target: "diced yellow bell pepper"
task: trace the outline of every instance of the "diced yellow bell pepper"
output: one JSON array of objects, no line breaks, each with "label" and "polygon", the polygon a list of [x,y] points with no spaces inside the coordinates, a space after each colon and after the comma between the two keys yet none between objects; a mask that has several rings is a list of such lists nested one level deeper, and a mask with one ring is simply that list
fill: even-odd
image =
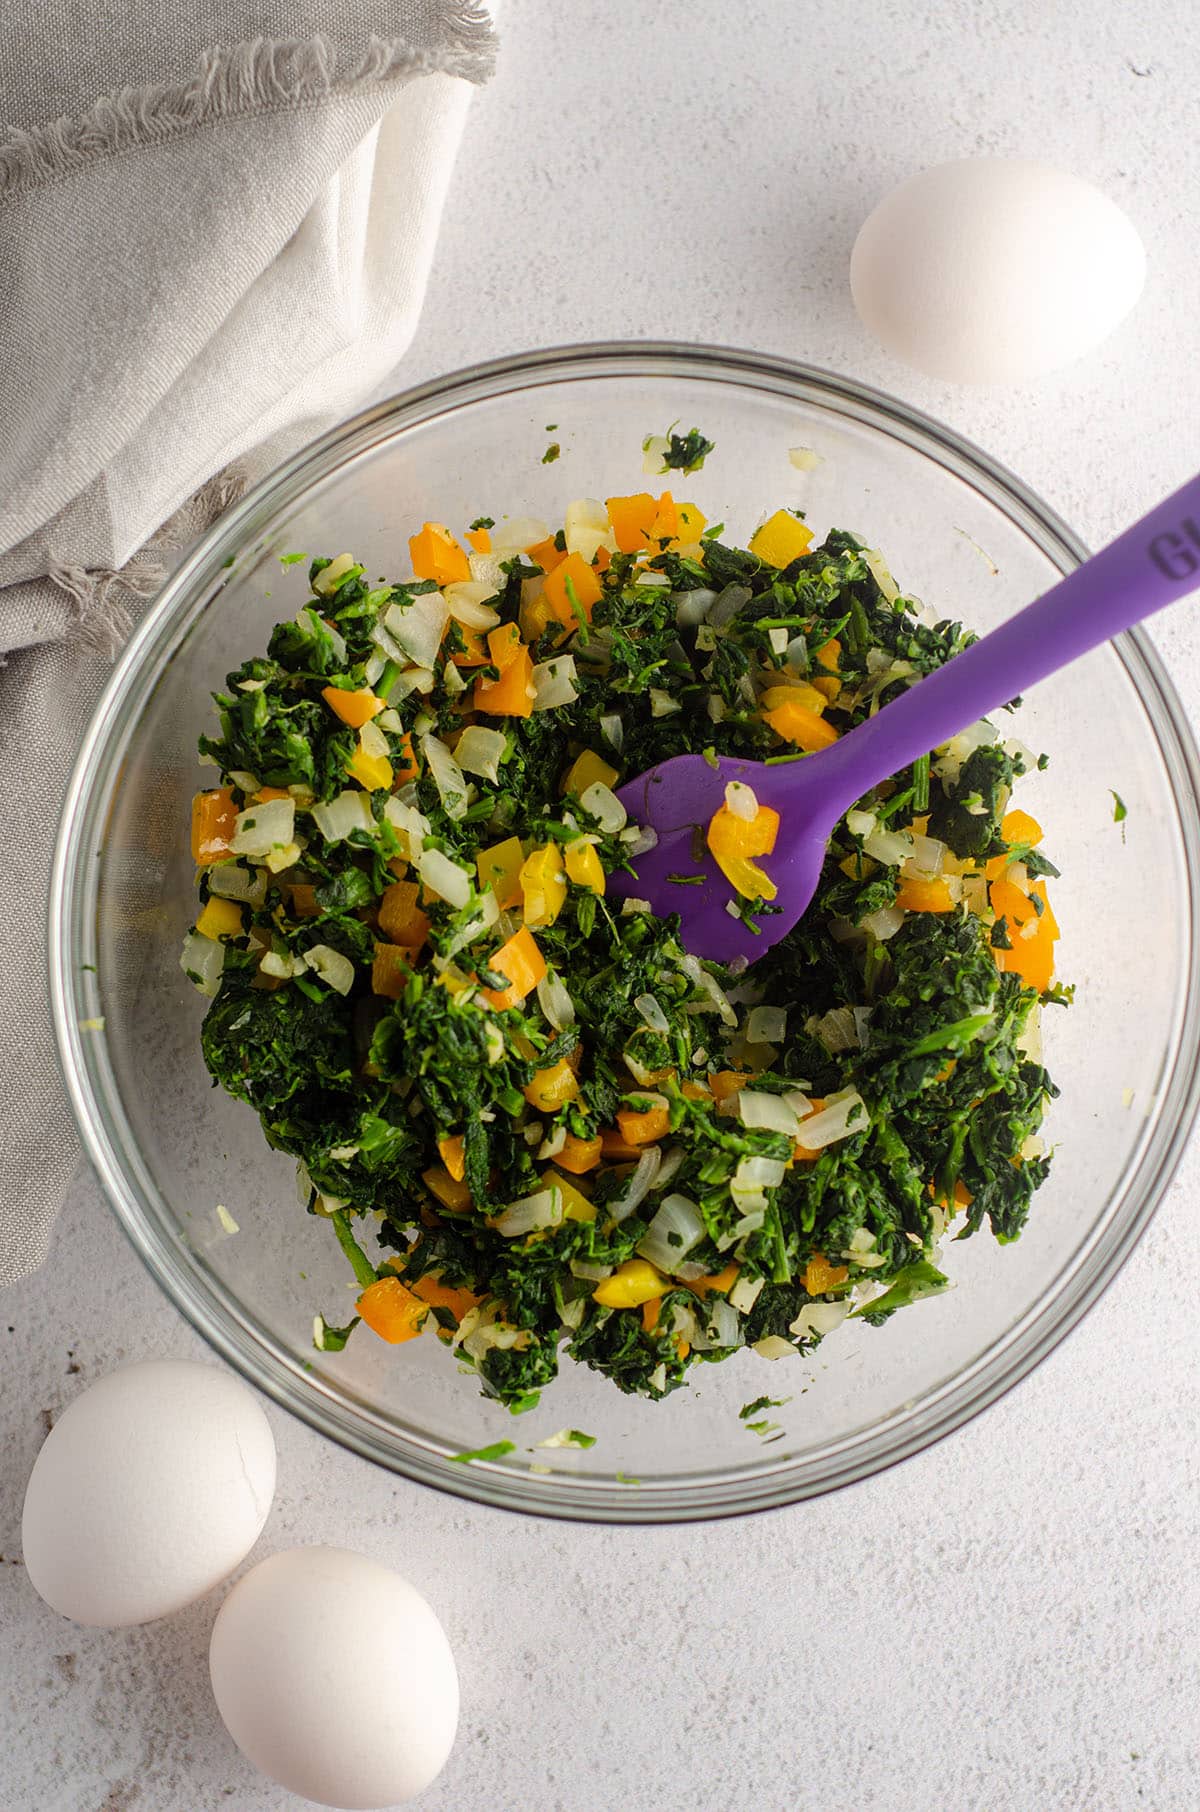
[{"label": "diced yellow bell pepper", "polygon": [[491,887],[496,896],[499,907],[504,910],[520,903],[522,898],[520,874],[525,858],[520,839],[514,836],[479,852],[475,858],[480,888]]},{"label": "diced yellow bell pepper", "polygon": [[698,542],[707,524],[707,519],[695,504],[685,502],[677,504],[677,530],[675,538],[675,545],[689,545]]},{"label": "diced yellow bell pepper", "polygon": [[779,509],[755,531],[749,542],[749,550],[766,563],[777,568],[784,568],[806,551],[812,540],[812,531],[787,509]]},{"label": "diced yellow bell pepper", "polygon": [[346,764],[346,772],[369,792],[390,789],[394,776],[392,765],[386,756],[369,755],[360,745]]},{"label": "diced yellow bell pepper", "polygon": [[526,1100],[541,1112],[554,1113],[579,1095],[579,1083],[574,1071],[565,1060],[560,1060],[550,1067],[536,1071],[530,1081],[522,1091]]},{"label": "diced yellow bell pepper", "polygon": [[819,1252],[812,1252],[806,1268],[804,1286],[809,1296],[818,1296],[838,1287],[847,1281],[849,1274],[848,1267],[841,1265],[833,1265]]},{"label": "diced yellow bell pepper", "polygon": [[580,797],[589,786],[599,783],[611,788],[618,777],[618,770],[592,751],[584,750],[575,760],[563,780],[561,791]]},{"label": "diced yellow bell pepper", "polygon": [[551,843],[534,850],[521,866],[520,879],[524,902],[523,910],[526,926],[535,929],[553,925],[568,897],[562,854],[557,844]]},{"label": "diced yellow bell pepper", "polygon": [[780,737],[794,743],[808,753],[830,746],[839,739],[837,730],[807,704],[796,699],[784,702],[764,713],[765,721]]},{"label": "diced yellow bell pepper", "polygon": [[708,847],[721,870],[735,890],[746,898],[773,901],[777,893],[776,884],[750,857],[773,852],[780,817],[772,808],[760,806],[753,821],[743,820],[723,805],[710,822],[706,837]]},{"label": "diced yellow bell pepper", "polygon": [[454,1181],[461,1182],[465,1175],[465,1142],[462,1135],[451,1135],[438,1140],[438,1150],[447,1171]]},{"label": "diced yellow bell pepper", "polygon": [[1020,808],[1007,812],[1001,823],[1001,835],[1008,846],[1027,844],[1034,847],[1041,842],[1044,833],[1038,821]]},{"label": "diced yellow bell pepper", "polygon": [[588,889],[597,895],[604,895],[606,886],[606,878],[602,863],[593,845],[580,841],[567,846],[565,852],[565,865],[568,878],[574,884]]},{"label": "diced yellow bell pepper", "polygon": [[213,895],[208,899],[196,922],[196,930],[202,935],[218,940],[239,935],[243,929],[242,909],[236,902]]},{"label": "diced yellow bell pepper", "polygon": [[546,1185],[555,1187],[560,1191],[563,1199],[563,1211],[565,1219],[583,1222],[594,1221],[596,1214],[595,1206],[577,1186],[556,1169],[547,1172],[543,1180]]},{"label": "diced yellow bell pepper", "polygon": [[593,1300],[604,1306],[612,1308],[635,1308],[655,1298],[664,1295],[670,1286],[667,1279],[645,1260],[635,1258],[622,1263],[613,1274],[599,1283],[593,1293]]}]

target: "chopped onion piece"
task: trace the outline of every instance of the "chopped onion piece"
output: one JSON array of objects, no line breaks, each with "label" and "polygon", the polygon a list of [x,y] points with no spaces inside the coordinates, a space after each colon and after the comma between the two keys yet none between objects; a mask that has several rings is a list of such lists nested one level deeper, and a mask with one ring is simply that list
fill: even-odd
[{"label": "chopped onion piece", "polygon": [[630,858],[635,858],[655,848],[659,841],[657,832],[651,827],[637,827],[637,836],[630,841],[628,851]]},{"label": "chopped onion piece", "polygon": [[548,538],[550,531],[545,521],[533,517],[517,516],[508,518],[493,526],[490,532],[493,553],[508,553],[523,552],[531,546]]},{"label": "chopped onion piece", "polygon": [[611,835],[621,830],[628,820],[625,807],[610,788],[602,782],[594,782],[586,788],[580,797],[580,804],[598,823],[602,831]]},{"label": "chopped onion piece", "polygon": [[620,1222],[627,1218],[639,1207],[651,1188],[662,1163],[662,1153],[658,1146],[649,1146],[642,1153],[635,1168],[628,1178],[620,1194],[605,1204],[606,1212],[612,1220]]},{"label": "chopped onion piece", "polygon": [[795,1356],[798,1349],[781,1336],[769,1335],[753,1343],[753,1349],[759,1356],[774,1361],[790,1356]]},{"label": "chopped onion piece", "polygon": [[868,931],[879,941],[887,941],[899,931],[905,920],[905,914],[902,908],[892,906],[878,909],[862,920],[862,928]]},{"label": "chopped onion piece", "polygon": [[555,1186],[509,1203],[501,1215],[492,1220],[491,1226],[505,1237],[516,1237],[562,1223],[565,1211],[563,1192]]},{"label": "chopped onion piece", "polygon": [[358,734],[360,747],[367,756],[386,759],[390,757],[390,745],[384,731],[378,727],[375,721],[369,720],[360,727]]},{"label": "chopped onion piece", "polygon": [[643,442],[643,473],[656,476],[663,476],[670,468],[664,463],[671,446],[668,437],[660,435],[650,435]]},{"label": "chopped onion piece", "polygon": [[250,806],[237,815],[234,833],[230,841],[230,848],[234,854],[260,859],[266,858],[274,851],[288,846],[294,838],[295,801],[290,798],[274,799]]},{"label": "chopped onion piece", "polygon": [[471,895],[471,880],[466,871],[442,852],[423,848],[416,864],[421,881],[433,893],[457,910],[466,906]]},{"label": "chopped onion piece", "polygon": [[507,739],[504,733],[481,725],[469,725],[462,733],[456,746],[453,757],[460,769],[496,783],[499,778],[499,767],[507,747]]},{"label": "chopped onion piece", "polygon": [[728,997],[710,973],[702,967],[698,960],[686,953],[679,965],[686,977],[706,993],[726,1026],[731,1028],[737,1026],[737,1015]]},{"label": "chopped onion piece", "polygon": [[860,1048],[867,1049],[868,1035],[871,1016],[871,1008],[864,1006],[856,1006],[851,1009],[853,1015],[858,1044]]},{"label": "chopped onion piece", "polygon": [[740,1320],[737,1310],[729,1300],[715,1295],[707,1301],[692,1342],[693,1347],[699,1351],[740,1346],[743,1342]]},{"label": "chopped onion piece", "polygon": [[640,914],[651,914],[653,910],[651,902],[643,898],[630,896],[625,899],[622,903],[620,916],[636,916]]},{"label": "chopped onion piece", "polygon": [[318,944],[311,947],[305,954],[306,965],[340,995],[347,995],[353,985],[355,973],[354,964],[344,955],[325,944]]},{"label": "chopped onion piece", "polygon": [[706,1225],[695,1202],[679,1193],[666,1196],[650,1221],[647,1233],[637,1247],[637,1252],[666,1274],[674,1274],[679,1261],[706,1235]]},{"label": "chopped onion piece", "polygon": [[575,1022],[575,1008],[570,994],[562,980],[553,970],[548,970],[537,985],[537,997],[542,1011],[549,1023],[558,1031],[562,1031]]},{"label": "chopped onion piece", "polygon": [[682,1146],[672,1146],[665,1149],[662,1154],[662,1160],[653,1185],[654,1192],[660,1192],[676,1173],[683,1163],[685,1153]]},{"label": "chopped onion piece", "polygon": [[269,976],[280,979],[287,979],[307,966],[304,957],[295,958],[288,954],[272,950],[268,950],[261,960],[259,966],[261,972]]},{"label": "chopped onion piece", "polygon": [[823,457],[810,448],[796,447],[789,450],[789,462],[797,469],[803,471],[810,471],[815,469],[823,463]]},{"label": "chopped onion piece", "polygon": [[860,839],[870,835],[877,825],[875,812],[853,809],[846,813],[845,820],[847,830],[850,835]]},{"label": "chopped onion piece", "polygon": [[261,869],[253,870],[236,863],[224,862],[215,864],[207,870],[209,892],[218,896],[257,907],[264,903],[267,885],[267,876]]},{"label": "chopped onion piece", "polygon": [[496,627],[500,620],[499,613],[485,601],[496,595],[496,587],[473,579],[448,585],[444,588],[443,596],[450,615],[456,622],[477,631],[486,631]]},{"label": "chopped onion piece", "polygon": [[452,820],[462,820],[468,809],[467,783],[459,763],[440,739],[428,733],[420,738],[420,750],[435,783],[443,808]]},{"label": "chopped onion piece", "polygon": [[549,1160],[558,1154],[564,1147],[567,1136],[567,1129],[565,1124],[559,1124],[553,1127],[549,1135],[543,1139],[537,1150],[536,1155],[539,1161]]},{"label": "chopped onion piece", "polygon": [[636,997],[632,1003],[645,1024],[652,1032],[664,1034],[669,1033],[669,1023],[659,1002],[653,995],[643,994]]},{"label": "chopped onion piece", "polygon": [[230,781],[249,798],[260,790],[260,784],[256,776],[246,770],[231,770],[229,776]]},{"label": "chopped onion piece", "polygon": [[694,627],[703,621],[718,594],[714,591],[704,587],[675,594],[677,625],[681,627]]},{"label": "chopped onion piece", "polygon": [[612,748],[619,754],[624,745],[624,725],[621,716],[615,713],[607,713],[600,716],[599,725],[602,735]]},{"label": "chopped onion piece", "polygon": [[471,581],[478,585],[488,587],[484,597],[495,596],[504,589],[508,576],[504,570],[503,561],[512,558],[511,554],[498,554],[494,552],[483,554],[472,552],[468,557]]},{"label": "chopped onion piece", "polygon": [[748,586],[732,583],[724,587],[706,614],[706,623],[713,628],[721,628],[730,622],[750,601],[753,594]]},{"label": "chopped onion piece", "polygon": [[892,603],[899,595],[899,589],[882,555],[877,550],[866,550],[863,554],[864,563],[874,578],[886,601]]},{"label": "chopped onion piece", "polygon": [[435,681],[435,676],[431,667],[415,665],[406,668],[398,677],[388,694],[388,702],[393,705],[400,703],[414,693],[426,695],[432,691]]},{"label": "chopped onion piece", "polygon": [[780,1096],[750,1088],[743,1088],[737,1092],[735,1099],[738,1116],[742,1124],[748,1128],[779,1133],[795,1141],[799,1133],[799,1118],[795,1110]]},{"label": "chopped onion piece", "polygon": [[888,831],[878,827],[863,839],[863,853],[874,860],[887,865],[897,866],[909,859],[913,853],[914,839],[912,833],[905,831]]},{"label": "chopped onion piece", "polygon": [[729,1301],[740,1314],[747,1315],[754,1306],[765,1285],[766,1279],[761,1277],[751,1279],[741,1274],[729,1293]]},{"label": "chopped onion piece", "polygon": [[652,718],[661,718],[675,714],[682,710],[681,702],[663,689],[655,687],[650,687],[649,694]]},{"label": "chopped onion piece", "polygon": [[816,1038],[832,1056],[858,1047],[858,1032],[852,1008],[848,1007],[833,1008],[821,1017],[812,1016],[805,1022],[804,1029],[809,1036]]},{"label": "chopped onion piece", "polygon": [[567,505],[564,517],[564,539],[568,553],[577,553],[591,565],[601,545],[615,550],[607,509],[601,500],[580,497]]},{"label": "chopped onion piece", "polygon": [[443,948],[443,959],[449,960],[486,931],[491,930],[498,920],[500,910],[495,893],[489,888],[478,899],[476,909],[467,921],[455,934]]},{"label": "chopped onion piece", "polygon": [[912,853],[902,866],[902,874],[915,878],[936,878],[941,875],[947,850],[944,842],[921,834],[914,834]]},{"label": "chopped onion piece", "polygon": [[600,1281],[613,1273],[614,1265],[576,1259],[572,1259],[569,1263],[570,1274],[587,1281]]},{"label": "chopped onion piece", "polygon": [[351,553],[342,553],[334,558],[312,581],[312,588],[319,596],[328,596],[335,592],[351,570],[358,564]]},{"label": "chopped onion piece", "polygon": [[748,1042],[782,1044],[786,1036],[787,1010],[777,1007],[761,1005],[752,1009],[746,1022],[745,1035]]},{"label": "chopped onion piece", "polygon": [[732,815],[745,822],[754,822],[759,808],[756,795],[748,785],[732,780],[726,786],[724,796],[726,807]]},{"label": "chopped onion piece", "polygon": [[533,667],[531,676],[534,689],[533,708],[534,712],[555,709],[575,702],[579,694],[575,684],[576,672],[574,656],[559,655]]},{"label": "chopped onion piece", "polygon": [[809,1340],[823,1337],[843,1322],[851,1311],[852,1304],[848,1299],[834,1303],[819,1302],[806,1305],[802,1308],[794,1321],[789,1324],[791,1332],[799,1339]]},{"label": "chopped onion piece", "polygon": [[383,619],[385,626],[412,662],[419,667],[432,668],[441,644],[449,614],[447,603],[439,591],[420,594],[389,605]]},{"label": "chopped onion piece", "polygon": [[364,831],[371,835],[375,834],[376,826],[367,794],[357,789],[346,789],[325,804],[315,804],[312,808],[312,817],[320,832],[327,842],[334,843],[345,840],[355,831]]},{"label": "chopped onion piece", "polygon": [[181,968],[197,989],[208,998],[214,998],[219,991],[221,975],[225,960],[225,944],[192,930],[184,937],[180,961]]},{"label": "chopped onion piece", "polygon": [[807,1150],[819,1150],[867,1127],[869,1123],[864,1102],[856,1090],[843,1091],[838,1097],[828,1098],[824,1109],[801,1122],[797,1141]]}]

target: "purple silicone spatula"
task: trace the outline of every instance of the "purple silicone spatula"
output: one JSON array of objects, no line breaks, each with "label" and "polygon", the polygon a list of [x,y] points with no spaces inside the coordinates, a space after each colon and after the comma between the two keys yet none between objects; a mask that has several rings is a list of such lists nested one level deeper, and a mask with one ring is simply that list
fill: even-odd
[{"label": "purple silicone spatula", "polygon": [[[871,789],[1058,669],[1200,586],[1200,482],[1197,476],[1028,607],[918,683],[828,749],[776,766],[721,756],[714,767],[700,755],[678,755],[624,784],[618,794],[631,819],[657,833],[657,846],[634,859],[635,875],[613,875],[609,886],[617,896],[645,898],[659,917],[679,912],[683,944],[695,955],[727,962],[741,956],[752,962],[783,937],[803,915],[818,885],[829,836],[840,817]],[[757,935],[727,911],[733,890],[703,846],[703,835],[730,781],[741,781],[781,817],[774,854],[760,860],[777,886],[776,913],[760,917]],[[704,875],[703,885],[672,882],[671,875]]]}]

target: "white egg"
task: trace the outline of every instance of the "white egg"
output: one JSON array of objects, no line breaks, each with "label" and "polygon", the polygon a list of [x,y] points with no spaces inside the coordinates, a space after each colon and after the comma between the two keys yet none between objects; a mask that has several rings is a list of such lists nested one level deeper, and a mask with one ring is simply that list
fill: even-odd
[{"label": "white egg", "polygon": [[409,1800],[424,1790],[441,1770],[454,1742],[459,1708],[459,1688],[453,1655],[441,1624],[424,1598],[397,1573],[361,1555],[338,1548],[308,1547],[277,1554],[260,1563],[234,1585],[220,1611],[210,1641],[210,1674],[218,1709],[232,1737],[249,1761],[278,1784],[321,1804],[360,1812]]},{"label": "white egg", "polygon": [[130,1365],[105,1376],[74,1400],[56,1422],[35,1461],[26,1492],[22,1528],[23,1556],[31,1583],[52,1608],[79,1623],[112,1628],[138,1624],[172,1613],[211,1590],[241,1562],[261,1532],[274,1495],[276,1460],[271,1428],[255,1397],[229,1372],[185,1361],[159,1360]]},{"label": "white egg", "polygon": [[861,228],[852,253],[850,279],[853,298],[864,324],[893,356],[933,376],[969,384],[1021,382],[1081,357],[1099,345],[1134,307],[1143,287],[1147,259],[1138,233],[1124,212],[1093,184],[1039,162],[978,157],[936,166],[904,182],[881,201]]}]

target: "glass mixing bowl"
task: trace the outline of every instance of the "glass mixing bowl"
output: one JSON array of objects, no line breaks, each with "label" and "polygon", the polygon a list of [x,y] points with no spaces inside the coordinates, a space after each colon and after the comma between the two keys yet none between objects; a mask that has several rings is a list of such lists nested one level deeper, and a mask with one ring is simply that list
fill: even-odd
[{"label": "glass mixing bowl", "polygon": [[[498,1506],[571,1518],[666,1522],[782,1505],[869,1474],[944,1435],[1010,1387],[1060,1340],[1114,1276],[1146,1224],[1182,1149],[1197,1102],[1197,755],[1178,702],[1150,645],[1137,632],[1093,654],[1032,693],[1013,728],[1051,766],[1022,785],[1020,800],[1044,822],[1056,863],[1061,977],[1078,984],[1074,1008],[1046,1014],[1046,1059],[1063,1092],[1046,1125],[1058,1157],[1020,1243],[1000,1250],[986,1234],[944,1250],[955,1288],[874,1328],[857,1322],[837,1330],[812,1357],[769,1362],[750,1352],[694,1372],[695,1384],[658,1405],[628,1396],[570,1360],[535,1412],[513,1420],[430,1337],[392,1349],[362,1330],[339,1355],[312,1349],[312,1316],[349,1320],[352,1284],[330,1228],[298,1206],[292,1160],[265,1147],[255,1115],[211,1086],[199,1053],[203,1001],[180,974],[179,949],[196,897],[186,829],[211,691],[306,596],[305,567],[281,569],[280,553],[355,551],[373,573],[407,570],[406,536],[427,517],[461,526],[479,515],[527,513],[558,521],[569,498],[641,489],[642,437],[674,422],[703,429],[717,448],[684,493],[743,542],[767,507],[803,505],[814,528],[850,527],[884,552],[906,590],[984,632],[1030,600],[1085,556],[1079,541],[1017,481],[955,435],[895,401],[842,378],[754,354],[638,343],[550,351],[467,370],[369,410],[299,454],[228,512],[176,572],[130,642],[84,740],[63,820],[50,906],[52,996],[64,1074],[87,1150],[129,1239],[172,1300],[225,1358],[269,1395],[339,1442],[411,1478]],[[770,1415],[783,1434],[765,1441],[739,1418],[739,1407],[761,1394],[789,1400]],[[597,1437],[588,1451],[536,1445],[565,1427]],[[496,1462],[456,1462],[452,1455],[510,1440],[515,1450]],[[788,462],[796,446],[820,456],[808,472]],[[228,1235],[215,1206],[222,1204],[241,1230]],[[541,463],[549,439],[563,448],[557,463]],[[1129,806],[1118,828],[1110,788]]]}]

